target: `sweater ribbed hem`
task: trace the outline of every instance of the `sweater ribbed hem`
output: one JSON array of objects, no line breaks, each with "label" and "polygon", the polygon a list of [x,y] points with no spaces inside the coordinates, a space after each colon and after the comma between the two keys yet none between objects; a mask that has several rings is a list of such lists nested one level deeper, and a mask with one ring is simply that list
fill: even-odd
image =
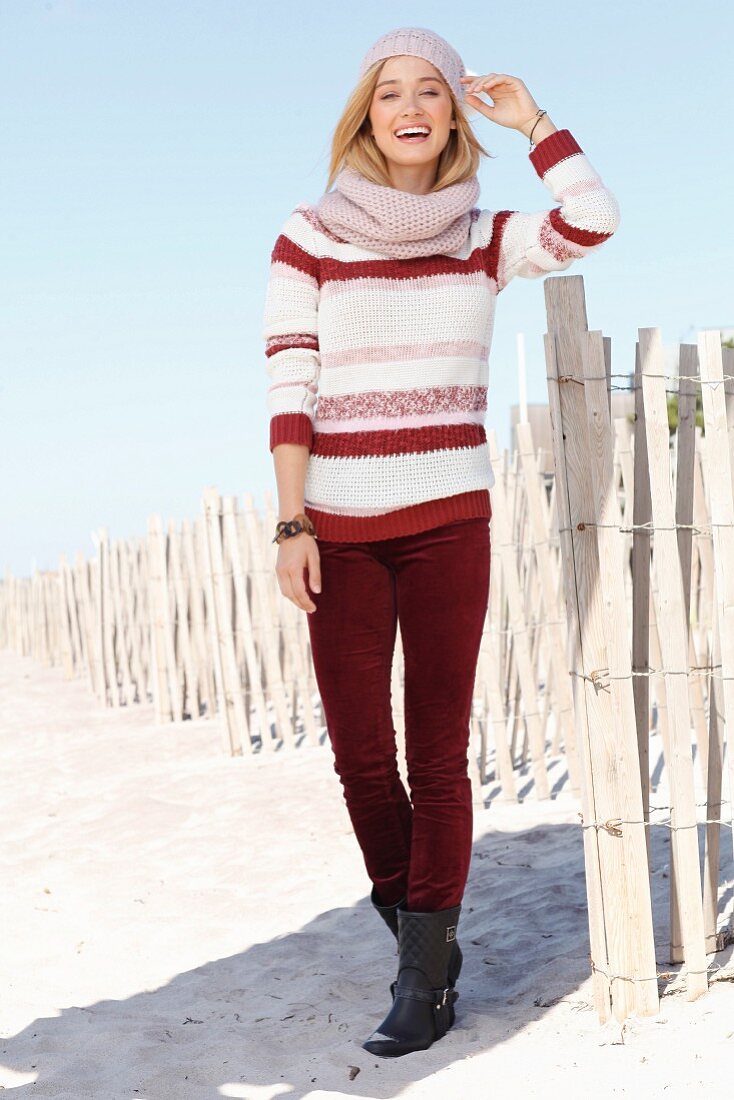
[{"label": "sweater ribbed hem", "polygon": [[539,176],[542,178],[544,174],[565,158],[582,152],[581,147],[568,129],[562,129],[554,132],[539,142],[529,153],[529,158]]},{"label": "sweater ribbed hem", "polygon": [[271,416],[269,428],[269,446],[271,453],[276,445],[283,443],[292,443],[307,446],[311,450],[313,443],[313,426],[310,417],[304,413],[282,413]]},{"label": "sweater ribbed hem", "polygon": [[491,518],[490,489],[481,489],[427,501],[380,515],[366,516],[340,515],[322,511],[306,505],[304,511],[314,524],[317,540],[348,542],[376,541],[416,533],[456,520],[477,517]]}]

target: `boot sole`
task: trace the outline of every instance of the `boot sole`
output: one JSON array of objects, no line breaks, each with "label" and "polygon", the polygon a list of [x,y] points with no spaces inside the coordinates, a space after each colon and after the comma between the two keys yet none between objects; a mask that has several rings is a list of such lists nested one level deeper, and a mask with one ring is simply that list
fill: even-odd
[{"label": "boot sole", "polygon": [[[361,1047],[370,1053],[382,1057],[399,1057],[409,1053],[427,1050],[444,1036],[432,1039],[429,1043],[417,1046],[407,1044],[400,1040],[366,1040]],[[449,1011],[449,1021],[446,1035],[455,1023],[455,1011],[452,1005]]]}]

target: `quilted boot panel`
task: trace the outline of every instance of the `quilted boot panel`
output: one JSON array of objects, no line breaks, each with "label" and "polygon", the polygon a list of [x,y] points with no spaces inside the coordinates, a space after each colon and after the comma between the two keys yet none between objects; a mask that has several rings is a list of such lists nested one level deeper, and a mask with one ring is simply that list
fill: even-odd
[{"label": "quilted boot panel", "polygon": [[400,969],[415,968],[424,974],[430,989],[446,986],[449,961],[453,953],[461,905],[449,909],[427,913],[414,913],[398,907]]}]

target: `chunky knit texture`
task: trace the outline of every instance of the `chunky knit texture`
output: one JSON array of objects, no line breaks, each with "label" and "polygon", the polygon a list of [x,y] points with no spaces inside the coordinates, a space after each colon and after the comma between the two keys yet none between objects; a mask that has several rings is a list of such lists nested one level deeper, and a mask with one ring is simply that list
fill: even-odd
[{"label": "chunky knit texture", "polygon": [[334,190],[326,193],[316,206],[316,212],[322,224],[335,240],[345,241],[392,258],[404,259],[450,253],[459,248],[467,239],[472,219],[471,213],[481,192],[477,175],[426,194],[417,194],[374,183],[347,166],[336,177]]},{"label": "chunky knit texture", "polygon": [[601,246],[619,225],[619,206],[567,128],[541,140],[528,155],[535,170],[559,206],[537,212],[473,210],[467,240],[451,254],[397,260],[333,237],[311,203],[299,203],[283,224],[272,251],[263,332],[270,384],[267,392],[271,452],[278,443],[299,443],[309,448],[303,506],[320,538],[344,542],[384,539],[431,528],[456,519],[491,515],[489,491],[494,481],[486,443],[488,364],[497,294],[516,276],[535,278],[564,269]]},{"label": "chunky knit texture", "polygon": [[458,52],[442,37],[429,29],[420,27],[401,27],[387,33],[380,37],[368,50],[362,61],[359,74],[361,78],[375,62],[399,55],[413,55],[427,60],[439,70],[452,89],[457,101],[462,102],[465,97],[465,90],[460,78],[466,74],[465,66]]}]

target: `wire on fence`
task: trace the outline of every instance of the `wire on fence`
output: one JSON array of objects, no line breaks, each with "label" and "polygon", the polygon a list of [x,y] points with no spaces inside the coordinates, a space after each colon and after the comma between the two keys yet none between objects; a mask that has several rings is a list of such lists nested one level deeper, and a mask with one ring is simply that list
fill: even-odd
[{"label": "wire on fence", "polygon": [[734,822],[718,818],[708,818],[683,825],[672,824],[672,819],[665,821],[635,820],[630,819],[612,818],[604,822],[596,822],[584,823],[582,814],[580,826],[583,830],[591,828],[607,832],[610,836],[623,837],[622,825],[641,825],[647,827],[656,827],[667,828],[671,831],[678,831],[710,824],[717,824],[733,829]]},{"label": "wire on fence", "polygon": [[[546,376],[546,381],[560,383],[574,383],[583,387],[586,381],[601,381],[606,383],[609,390],[632,393],[641,388],[631,379],[635,377],[622,373],[611,373],[608,375],[580,378],[570,375]],[[660,380],[667,382],[684,382],[691,386],[709,386],[713,389],[723,384],[734,381],[734,375],[725,374],[719,379],[711,379],[703,380],[698,376],[688,375],[647,373],[640,376],[642,380],[646,378]],[[627,380],[628,385],[619,385],[610,383],[612,378],[623,378]],[[680,396],[680,388],[666,388],[664,392],[676,396]]]},{"label": "wire on fence", "polygon": [[684,670],[652,669],[632,669],[629,673],[617,674],[611,674],[608,668],[599,668],[586,673],[571,669],[567,671],[570,676],[590,682],[598,690],[605,690],[609,687],[609,683],[614,680],[621,681],[637,677],[674,676],[685,676],[696,675],[702,672],[709,673],[711,677],[726,682],[734,680],[734,675],[714,671],[722,667],[719,663],[690,666]]}]

